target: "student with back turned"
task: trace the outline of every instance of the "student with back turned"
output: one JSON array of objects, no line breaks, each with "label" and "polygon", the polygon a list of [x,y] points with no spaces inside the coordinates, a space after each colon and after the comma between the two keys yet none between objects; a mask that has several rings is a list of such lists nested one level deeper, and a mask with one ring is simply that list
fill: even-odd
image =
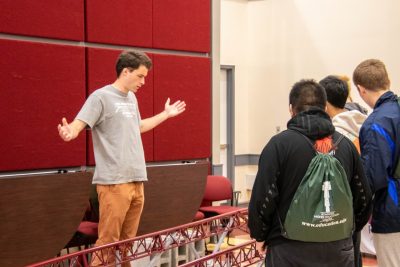
[{"label": "student with back turned", "polygon": [[[359,135],[360,128],[368,116],[355,109],[351,110],[347,110],[345,106],[350,92],[348,85],[349,84],[336,76],[330,75],[321,80],[319,84],[323,86],[327,95],[327,107],[326,111],[331,118],[335,130],[347,137],[356,147],[358,152],[360,153]],[[361,231],[357,231],[353,233],[353,239],[355,262],[355,267],[362,267],[362,258],[360,250],[361,236]]]},{"label": "student with back turned", "polygon": [[[363,171],[359,155],[353,143],[336,132],[328,115],[325,111],[326,105],[326,94],[324,88],[313,80],[301,80],[292,87],[289,97],[289,109],[292,117],[287,124],[288,129],[272,137],[261,153],[256,177],[249,205],[249,214],[248,223],[251,237],[256,239],[258,251],[263,252],[267,247],[266,266],[271,267],[307,266],[342,267],[354,267],[353,244],[351,234],[355,221],[355,230],[359,232],[369,219],[371,194]],[[347,219],[336,223],[335,218],[330,221],[316,225],[307,222],[298,224],[312,233],[314,242],[294,240],[287,230],[290,207],[298,202],[293,200],[298,191],[309,167],[315,157],[328,151],[334,151],[333,156],[323,155],[341,165],[341,180],[343,185],[347,186],[349,206],[343,205],[342,209],[350,214]],[[323,228],[328,231],[333,227],[339,227],[349,222],[347,231],[343,232],[339,240],[326,242],[324,235],[319,234]],[[328,188],[320,184],[312,189],[326,200],[330,201]],[[313,204],[310,199],[303,202],[303,208]],[[332,212],[327,211],[324,215],[335,216]],[[293,233],[303,235],[302,231]],[[336,231],[332,236],[336,239]],[[317,167],[324,171],[323,166]],[[324,192],[328,193],[327,199]]]},{"label": "student with back turned", "polygon": [[353,73],[353,81],[358,90],[360,96],[369,107],[373,108],[373,112],[367,118],[360,131],[360,140],[361,154],[366,174],[371,186],[372,191],[374,195],[372,219],[371,224],[372,228],[374,245],[376,252],[379,267],[394,266],[400,266],[400,204],[399,200],[400,192],[400,174],[395,171],[400,155],[400,110],[397,97],[390,89],[390,80],[385,66],[382,61],[375,59],[369,59],[360,63],[355,69]]}]

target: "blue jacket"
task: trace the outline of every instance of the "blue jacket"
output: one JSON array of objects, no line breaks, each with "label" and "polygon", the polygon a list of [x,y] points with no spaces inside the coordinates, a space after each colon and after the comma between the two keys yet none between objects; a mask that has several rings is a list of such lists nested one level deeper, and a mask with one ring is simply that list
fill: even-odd
[{"label": "blue jacket", "polygon": [[361,156],[366,174],[370,183],[371,189],[374,195],[372,222],[372,232],[379,233],[387,233],[400,232],[400,208],[399,204],[400,198],[400,180],[392,178],[392,174],[400,154],[400,108],[397,101],[397,97],[390,90],[381,96],[376,103],[373,111],[364,123],[360,131],[360,138]]}]

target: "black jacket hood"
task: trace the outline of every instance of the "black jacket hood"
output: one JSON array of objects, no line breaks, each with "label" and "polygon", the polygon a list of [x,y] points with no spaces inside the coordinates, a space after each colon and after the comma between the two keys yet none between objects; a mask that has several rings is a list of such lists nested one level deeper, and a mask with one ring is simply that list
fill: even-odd
[{"label": "black jacket hood", "polygon": [[295,130],[305,135],[311,139],[314,140],[320,139],[333,134],[335,131],[335,129],[328,114],[322,110],[318,108],[312,108],[308,110],[299,113],[289,120],[287,124],[287,128],[290,129]]}]

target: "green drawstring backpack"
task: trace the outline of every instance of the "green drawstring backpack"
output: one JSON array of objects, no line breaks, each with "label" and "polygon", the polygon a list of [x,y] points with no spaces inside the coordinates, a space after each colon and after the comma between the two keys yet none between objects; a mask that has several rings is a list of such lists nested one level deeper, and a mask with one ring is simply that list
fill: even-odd
[{"label": "green drawstring backpack", "polygon": [[340,162],[333,156],[336,148],[344,136],[342,134],[326,155],[317,151],[312,143],[306,136],[302,135],[317,153],[309,165],[307,171],[300,184],[295,194],[288,211],[283,225],[281,224],[283,235],[289,239],[307,242],[327,242],[339,240],[347,238],[352,235],[353,227],[353,210],[352,195],[347,176]]}]

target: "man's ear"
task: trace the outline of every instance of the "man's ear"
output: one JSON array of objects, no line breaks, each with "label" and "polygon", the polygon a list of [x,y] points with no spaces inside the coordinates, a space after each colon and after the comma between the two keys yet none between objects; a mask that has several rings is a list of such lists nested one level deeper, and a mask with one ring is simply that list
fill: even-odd
[{"label": "man's ear", "polygon": [[289,111],[291,115],[291,117],[295,117],[293,116],[295,115],[292,107],[292,104],[289,104]]},{"label": "man's ear", "polygon": [[366,90],[365,87],[362,86],[358,84],[357,83],[356,87],[360,95],[361,95],[365,94]]},{"label": "man's ear", "polygon": [[121,74],[126,75],[129,73],[129,69],[128,68],[124,68],[121,73]]},{"label": "man's ear", "polygon": [[328,102],[327,101],[325,107],[325,111],[332,119],[333,111],[334,110],[332,105]]}]

